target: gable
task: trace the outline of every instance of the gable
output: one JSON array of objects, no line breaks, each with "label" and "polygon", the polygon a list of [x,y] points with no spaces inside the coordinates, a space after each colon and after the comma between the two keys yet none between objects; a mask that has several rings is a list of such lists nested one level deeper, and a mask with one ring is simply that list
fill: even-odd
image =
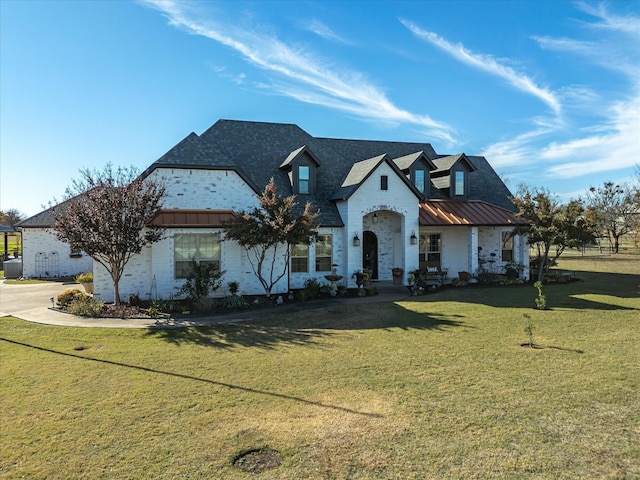
[{"label": "gable", "polygon": [[411,183],[386,153],[369,159],[360,161],[353,164],[339,187],[332,196],[332,200],[346,200],[357,191],[359,187],[367,181],[382,164],[386,165],[390,168],[393,175],[398,177],[407,188],[415,195],[421,199],[421,193],[417,191]]}]

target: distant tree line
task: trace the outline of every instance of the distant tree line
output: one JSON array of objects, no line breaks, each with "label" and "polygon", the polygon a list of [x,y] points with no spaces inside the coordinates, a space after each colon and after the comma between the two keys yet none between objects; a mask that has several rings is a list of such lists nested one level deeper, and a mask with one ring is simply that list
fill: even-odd
[{"label": "distant tree line", "polygon": [[[606,238],[613,253],[619,253],[621,236],[632,233],[639,234],[640,230],[640,165],[636,165],[634,182],[605,182],[601,187],[590,187],[585,200],[579,199],[563,203],[544,188],[521,185],[512,200],[518,211],[518,215],[530,222],[528,227],[515,230],[520,232],[527,230],[529,244],[537,250],[537,257],[531,260],[537,269],[537,279],[542,280],[544,273],[560,256],[568,248],[579,248],[596,242],[597,239]],[[555,246],[555,251],[552,255],[551,248]]]}]

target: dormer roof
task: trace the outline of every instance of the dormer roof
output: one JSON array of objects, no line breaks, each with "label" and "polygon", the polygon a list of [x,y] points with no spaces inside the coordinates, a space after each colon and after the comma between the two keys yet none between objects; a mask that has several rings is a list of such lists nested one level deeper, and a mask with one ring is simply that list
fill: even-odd
[{"label": "dormer roof", "polygon": [[320,166],[320,163],[309,147],[307,145],[303,145],[303,146],[291,152],[282,163],[279,168],[283,169],[290,168],[295,161],[306,154],[310,158],[315,162],[316,166]]},{"label": "dormer roof", "polygon": [[451,171],[455,167],[460,165],[464,165],[468,171],[474,171],[477,169],[464,153],[453,155],[449,155],[436,158],[432,161],[436,168],[432,173],[435,177],[439,174],[445,174]]},{"label": "dormer roof", "polygon": [[405,172],[409,170],[416,162],[420,160],[424,160],[427,164],[430,170],[436,170],[437,168],[435,164],[431,160],[425,153],[424,151],[419,151],[397,158],[393,159],[393,161],[398,167],[401,171]]}]

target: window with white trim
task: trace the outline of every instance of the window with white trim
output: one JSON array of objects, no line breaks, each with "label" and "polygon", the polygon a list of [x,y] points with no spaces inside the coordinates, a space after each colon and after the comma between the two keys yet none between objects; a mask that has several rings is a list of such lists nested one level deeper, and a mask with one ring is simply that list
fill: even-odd
[{"label": "window with white trim", "polygon": [[309,245],[303,244],[297,244],[292,247],[291,260],[290,259],[292,273],[304,273],[309,271]]},{"label": "window with white trim", "polygon": [[196,264],[215,264],[218,269],[220,268],[221,248],[220,234],[176,234],[174,237],[174,254],[175,278],[187,278],[193,271],[194,260]]},{"label": "window with white trim", "polygon": [[315,244],[315,272],[330,272],[332,263],[332,234],[319,234]]},{"label": "window with white trim", "polygon": [[513,236],[512,232],[508,231],[501,231],[501,260],[504,262],[509,262],[513,261],[514,256],[513,255]]}]

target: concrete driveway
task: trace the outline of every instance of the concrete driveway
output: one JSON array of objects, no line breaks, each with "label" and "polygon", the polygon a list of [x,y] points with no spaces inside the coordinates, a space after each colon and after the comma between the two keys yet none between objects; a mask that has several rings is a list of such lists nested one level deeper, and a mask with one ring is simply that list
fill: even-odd
[{"label": "concrete driveway", "polygon": [[52,306],[51,298],[54,298],[68,288],[82,288],[79,284],[56,282],[50,282],[35,284],[9,285],[4,281],[0,281],[0,317],[11,316],[22,318],[36,314],[49,311],[48,308]]},{"label": "concrete driveway", "polygon": [[35,284],[8,285],[5,281],[0,281],[0,317],[12,316],[27,321],[52,325],[80,327],[129,328],[145,328],[157,325],[157,321],[152,319],[116,319],[102,318],[98,319],[81,317],[59,311],[51,310],[52,303],[51,299],[69,288],[83,289],[79,284],[67,282],[50,282]]}]

